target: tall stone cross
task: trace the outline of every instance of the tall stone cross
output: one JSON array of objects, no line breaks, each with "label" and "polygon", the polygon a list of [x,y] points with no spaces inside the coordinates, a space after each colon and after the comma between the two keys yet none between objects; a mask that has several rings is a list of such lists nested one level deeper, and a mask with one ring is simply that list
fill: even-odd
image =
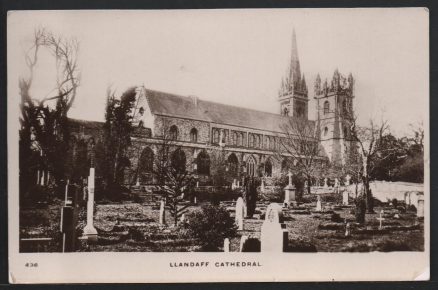
[{"label": "tall stone cross", "polygon": [[289,184],[288,185],[292,186],[292,173],[289,171],[287,175],[289,178]]},{"label": "tall stone cross", "polygon": [[93,223],[94,215],[93,210],[94,212],[94,201],[95,179],[95,170],[92,166],[92,168],[90,168],[90,174],[88,178],[88,191],[87,212],[87,223],[83,231],[83,235],[86,237],[89,242],[93,242],[97,241],[97,231],[94,226]]},{"label": "tall stone cross", "polygon": [[383,214],[384,212],[382,209],[380,212],[379,218],[376,219],[379,220],[379,229],[380,231],[383,227],[382,224],[383,220],[385,220],[385,218],[383,218]]}]

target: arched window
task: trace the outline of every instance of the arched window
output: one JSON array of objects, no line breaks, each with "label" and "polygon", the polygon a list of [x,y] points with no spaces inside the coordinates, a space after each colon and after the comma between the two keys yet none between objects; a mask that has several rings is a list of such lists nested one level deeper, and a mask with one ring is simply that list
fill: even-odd
[{"label": "arched window", "polygon": [[328,100],[327,99],[324,103],[324,115],[329,113],[330,109],[330,105]]},{"label": "arched window", "polygon": [[324,136],[327,136],[328,132],[328,128],[326,126],[324,129]]},{"label": "arched window", "polygon": [[213,142],[214,144],[218,144],[219,142],[220,135],[219,130],[215,129],[213,129]]},{"label": "arched window", "polygon": [[239,145],[238,144],[238,134],[237,132],[233,132],[232,139],[233,137],[233,143],[231,143],[235,146]]},{"label": "arched window", "polygon": [[265,174],[267,177],[271,177],[272,175],[272,164],[269,159],[265,162],[265,166],[264,170]]},{"label": "arched window", "polygon": [[170,139],[173,140],[177,140],[178,138],[178,129],[176,125],[172,125],[169,130]]},{"label": "arched window", "polygon": [[248,176],[253,177],[257,176],[256,175],[256,163],[253,157],[251,155],[246,162],[247,172]]},{"label": "arched window", "polygon": [[185,172],[186,168],[186,157],[184,151],[180,149],[178,149],[174,151],[171,157],[171,165],[177,172],[181,173]]},{"label": "arched window", "polygon": [[238,160],[235,154],[233,153],[228,157],[228,161],[229,171],[232,177],[233,176],[237,176],[238,172]]},{"label": "arched window", "polygon": [[270,144],[270,138],[268,135],[266,138],[265,148],[269,150],[271,145]]},{"label": "arched window", "polygon": [[209,175],[210,173],[210,160],[209,156],[205,151],[201,151],[198,155],[196,160],[197,166],[197,173],[201,175]]},{"label": "arched window", "polygon": [[198,138],[198,132],[196,128],[192,128],[190,132],[190,140],[191,142],[196,143]]},{"label": "arched window", "polygon": [[142,152],[139,159],[138,170],[138,178],[140,182],[144,183],[149,181],[151,176],[150,175],[153,171],[154,158],[154,154],[153,150],[149,147],[146,147]]},{"label": "arched window", "polygon": [[343,107],[342,105],[343,109],[343,112],[345,115],[348,114],[349,110],[348,109],[348,104],[347,99],[344,99],[343,102]]}]

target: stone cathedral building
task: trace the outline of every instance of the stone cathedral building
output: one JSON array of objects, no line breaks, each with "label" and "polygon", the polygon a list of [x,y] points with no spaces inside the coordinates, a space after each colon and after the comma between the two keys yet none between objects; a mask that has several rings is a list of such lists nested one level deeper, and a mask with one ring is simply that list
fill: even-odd
[{"label": "stone cathedral building", "polygon": [[291,59],[286,75],[281,82],[278,98],[279,109],[277,114],[208,101],[194,96],[184,96],[152,90],[142,87],[137,88],[136,104],[132,113],[136,129],[130,150],[130,168],[126,174],[126,181],[132,184],[148,184],[155,183],[152,174],[154,156],[157,152],[157,147],[164,137],[163,132],[168,132],[175,149],[172,157],[182,161],[188,171],[198,175],[201,180],[207,180],[211,172],[212,155],[221,152],[225,157],[229,174],[237,179],[242,175],[271,177],[280,175],[286,163],[276,156],[280,138],[284,138],[284,126],[291,120],[304,120],[318,132],[319,140],[315,140],[320,148],[319,162],[328,162],[343,163],[350,148],[349,133],[349,113],[353,108],[353,78],[351,73],[346,79],[336,69],[331,80],[322,82],[318,74],[314,86],[314,96],[317,112],[316,120],[309,120],[308,111],[309,93],[305,78],[301,71],[295,31],[292,36]]}]

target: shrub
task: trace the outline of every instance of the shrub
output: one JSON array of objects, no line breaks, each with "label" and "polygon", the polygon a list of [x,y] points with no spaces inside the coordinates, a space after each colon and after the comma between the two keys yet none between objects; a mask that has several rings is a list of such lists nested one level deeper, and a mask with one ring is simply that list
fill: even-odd
[{"label": "shrub", "polygon": [[398,200],[395,198],[393,199],[392,200],[392,204],[394,208],[397,208],[398,204]]},{"label": "shrub", "polygon": [[259,239],[255,238],[248,238],[243,245],[242,250],[242,252],[260,252],[261,250],[261,243]]},{"label": "shrub", "polygon": [[343,222],[342,218],[341,217],[338,213],[333,213],[331,216],[331,221],[333,222],[340,223],[338,222]]},{"label": "shrub", "polygon": [[360,196],[356,198],[355,203],[355,217],[357,222],[362,224],[365,222],[366,204],[365,197],[361,196]]},{"label": "shrub", "polygon": [[188,220],[187,227],[189,231],[189,235],[198,241],[201,245],[202,250],[211,251],[217,251],[223,244],[223,240],[226,238],[231,238],[235,236],[237,228],[234,220],[226,210],[226,209],[220,206],[214,206],[210,204],[202,205],[201,209],[189,215]]}]

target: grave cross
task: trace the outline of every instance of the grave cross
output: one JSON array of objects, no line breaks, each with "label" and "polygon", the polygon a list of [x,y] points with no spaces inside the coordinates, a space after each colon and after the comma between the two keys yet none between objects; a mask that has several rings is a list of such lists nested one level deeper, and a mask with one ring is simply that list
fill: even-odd
[{"label": "grave cross", "polygon": [[383,214],[384,212],[382,209],[380,212],[379,218],[376,219],[379,220],[379,230],[383,229],[382,228],[382,224],[383,220],[385,220],[385,218],[383,218]]}]

